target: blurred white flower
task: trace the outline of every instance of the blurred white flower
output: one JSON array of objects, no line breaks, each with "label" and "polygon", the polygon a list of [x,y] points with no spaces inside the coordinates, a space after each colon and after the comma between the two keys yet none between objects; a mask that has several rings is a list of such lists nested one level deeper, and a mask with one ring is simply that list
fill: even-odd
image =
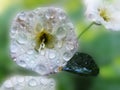
[{"label": "blurred white flower", "polygon": [[61,66],[62,68],[71,58],[77,50],[78,46],[77,38],[76,37],[74,27],[63,10],[59,8],[49,7],[42,7],[44,8],[39,8],[32,11],[22,12],[17,14],[17,15],[12,23],[12,26],[10,32],[10,42],[11,40],[10,47],[10,53],[12,58],[16,63],[22,67],[38,72],[40,75],[44,75],[56,72],[58,72]]},{"label": "blurred white flower", "polygon": [[120,4],[118,1],[120,0],[85,0],[84,2],[86,6],[86,15],[89,20],[96,23],[97,24],[101,24],[105,26],[105,28],[112,30],[120,30],[120,7],[119,9],[117,5],[116,7],[117,3],[116,5],[117,2]]},{"label": "blurred white flower", "polygon": [[56,90],[56,83],[54,79],[46,77],[38,76],[40,77],[26,76],[14,76],[10,78],[9,78],[1,85],[0,90]]}]

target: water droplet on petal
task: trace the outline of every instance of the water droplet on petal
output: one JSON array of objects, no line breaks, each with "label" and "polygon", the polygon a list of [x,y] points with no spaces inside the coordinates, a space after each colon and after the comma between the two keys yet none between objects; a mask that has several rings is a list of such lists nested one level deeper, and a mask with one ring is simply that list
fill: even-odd
[{"label": "water droplet on petal", "polygon": [[11,53],[16,53],[17,51],[17,47],[18,47],[16,43],[12,42],[11,47],[10,45],[10,49]]},{"label": "water droplet on petal", "polygon": [[26,20],[26,16],[25,12],[21,12],[18,16],[18,19],[22,21],[25,21]]},{"label": "water droplet on petal", "polygon": [[11,81],[9,80],[7,80],[4,84],[4,86],[5,90],[7,89],[11,90],[13,86]]},{"label": "water droplet on petal", "polygon": [[58,41],[56,46],[59,48],[62,48],[63,44],[63,41]]},{"label": "water droplet on petal", "polygon": [[55,82],[52,78],[50,81],[50,88],[54,88],[55,86]]},{"label": "water droplet on petal", "polygon": [[56,53],[54,52],[50,52],[49,54],[49,58],[52,59],[54,59],[56,57]]},{"label": "water droplet on petal", "polygon": [[22,67],[26,67],[26,62],[23,60],[17,60],[16,63]]},{"label": "water droplet on petal", "polygon": [[40,74],[42,75],[46,74],[47,70],[46,66],[45,66],[41,64],[40,64],[36,66],[34,70]]},{"label": "water droplet on petal", "polygon": [[45,50],[41,50],[40,53],[43,57],[45,54]]},{"label": "water droplet on petal", "polygon": [[37,81],[35,79],[31,79],[28,81],[28,85],[32,87],[33,87],[38,85]]},{"label": "water droplet on petal", "polygon": [[54,9],[51,8],[47,10],[45,17],[48,19],[52,19],[56,16],[54,15],[55,13]]},{"label": "water droplet on petal", "polygon": [[58,60],[56,62],[58,66],[60,63],[60,61]]},{"label": "water droplet on petal", "polygon": [[57,39],[61,39],[65,37],[66,35],[66,31],[63,27],[59,27],[56,32],[56,36],[59,38]]},{"label": "water droplet on petal", "polygon": [[47,78],[43,78],[39,81],[44,85],[47,85],[49,81]]},{"label": "water droplet on petal", "polygon": [[68,61],[72,58],[72,54],[69,52],[65,52],[63,55],[63,59],[66,61]]},{"label": "water droplet on petal", "polygon": [[28,51],[28,52],[26,53],[30,55],[34,53],[34,49],[33,51],[32,49]]},{"label": "water droplet on petal", "polygon": [[72,50],[76,47],[74,47],[74,43],[71,42],[67,43],[66,48],[66,49],[71,50]]},{"label": "water droplet on petal", "polygon": [[64,12],[60,12],[59,15],[59,19],[62,20],[66,19],[65,13]]},{"label": "water droplet on petal", "polygon": [[27,40],[27,38],[25,34],[19,34],[17,40],[19,44],[25,44]]},{"label": "water droplet on petal", "polygon": [[32,12],[31,11],[28,15],[29,19],[33,19],[34,17],[34,13]]},{"label": "water droplet on petal", "polygon": [[19,77],[18,79],[17,77],[17,82],[20,83],[24,82],[24,77]]}]

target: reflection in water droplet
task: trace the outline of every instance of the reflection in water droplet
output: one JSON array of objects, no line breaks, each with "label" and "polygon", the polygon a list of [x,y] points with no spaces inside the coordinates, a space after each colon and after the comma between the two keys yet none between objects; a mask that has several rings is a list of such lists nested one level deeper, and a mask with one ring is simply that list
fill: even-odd
[{"label": "reflection in water droplet", "polygon": [[68,44],[67,42],[66,49],[71,50],[73,50],[75,48],[73,43],[69,42]]},{"label": "reflection in water droplet", "polygon": [[26,17],[25,12],[21,12],[18,17],[19,20],[25,21],[26,19]]},{"label": "reflection in water droplet", "polygon": [[66,35],[66,31],[63,27],[59,27],[56,33],[56,37],[57,35],[58,39],[61,39],[65,37]]},{"label": "reflection in water droplet", "polygon": [[34,49],[33,51],[32,49],[28,51],[28,52],[26,53],[30,55],[34,53]]},{"label": "reflection in water droplet", "polygon": [[55,86],[55,82],[52,78],[50,81],[50,88],[54,88]]},{"label": "reflection in water droplet", "polygon": [[28,81],[28,85],[32,87],[37,86],[37,81],[35,79],[31,79]]},{"label": "reflection in water droplet", "polygon": [[12,53],[16,53],[17,51],[17,47],[18,47],[16,43],[13,42],[10,47],[11,54]]},{"label": "reflection in water droplet", "polygon": [[19,34],[17,40],[19,44],[25,44],[27,40],[27,39],[26,35],[22,33],[23,34]]},{"label": "reflection in water droplet", "polygon": [[56,46],[59,48],[62,48],[63,44],[63,41],[58,41]]},{"label": "reflection in water droplet", "polygon": [[69,61],[72,57],[71,53],[70,52],[66,52],[63,54],[63,58],[65,61]]},{"label": "reflection in water droplet", "polygon": [[56,16],[54,16],[55,12],[54,9],[51,8],[47,10],[45,17],[48,19],[52,19]]},{"label": "reflection in water droplet", "polygon": [[35,13],[31,12],[28,14],[28,17],[31,21],[34,17],[34,14]]},{"label": "reflection in water droplet", "polygon": [[26,67],[26,62],[23,60],[16,60],[16,63],[22,67]]},{"label": "reflection in water droplet", "polygon": [[49,81],[47,78],[41,78],[41,80],[40,81],[42,85],[47,85]]},{"label": "reflection in water droplet", "polygon": [[24,82],[24,78],[23,77],[19,77],[18,79],[17,77],[17,82],[20,83]]},{"label": "reflection in water droplet", "polygon": [[44,65],[40,64],[35,67],[35,71],[42,75],[46,74],[47,70],[47,69]]},{"label": "reflection in water droplet", "polygon": [[7,80],[4,84],[4,86],[5,90],[8,89],[6,90],[11,90],[13,86],[10,80]]},{"label": "reflection in water droplet", "polygon": [[54,52],[50,52],[49,54],[49,58],[52,59],[54,59],[56,57],[56,53]]},{"label": "reflection in water droplet", "polygon": [[45,54],[45,50],[41,50],[40,53],[43,57]]},{"label": "reflection in water droplet", "polygon": [[59,14],[59,19],[62,20],[66,19],[65,13],[61,12]]}]

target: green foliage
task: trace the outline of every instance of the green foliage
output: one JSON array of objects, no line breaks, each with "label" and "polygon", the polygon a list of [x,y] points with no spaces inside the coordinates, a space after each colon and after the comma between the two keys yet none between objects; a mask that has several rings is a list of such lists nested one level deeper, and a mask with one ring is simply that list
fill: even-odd
[{"label": "green foliage", "polygon": [[[102,26],[94,26],[82,36],[79,41],[80,41],[80,47],[79,51],[82,52],[87,53],[92,56],[100,68],[101,71],[100,72],[99,76],[94,78],[85,77],[81,77],[77,75],[74,75],[67,73],[62,72],[62,73],[55,75],[55,77],[58,82],[58,90],[119,90],[120,88],[119,84],[120,82],[120,70],[119,72],[120,66],[120,39],[119,41],[120,36],[120,32],[114,32],[105,30]],[[20,68],[14,64],[11,59],[9,55],[9,31],[11,22],[15,14],[21,10],[26,9],[32,9],[43,6],[56,6],[61,7],[67,11],[69,17],[70,17],[76,28],[76,33],[79,33],[90,23],[85,21],[86,19],[84,15],[84,7],[82,3],[82,0],[21,0],[22,3],[17,3],[17,4],[13,2],[11,6],[0,15],[0,82],[2,81],[7,77],[14,73],[28,74],[29,73],[30,74],[31,72],[26,73],[26,70]],[[15,69],[15,67],[18,67],[18,68]]]}]

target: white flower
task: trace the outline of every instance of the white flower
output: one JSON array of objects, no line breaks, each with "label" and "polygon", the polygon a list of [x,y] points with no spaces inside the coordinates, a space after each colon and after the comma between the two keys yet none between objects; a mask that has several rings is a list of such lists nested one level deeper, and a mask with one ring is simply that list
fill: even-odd
[{"label": "white flower", "polygon": [[78,46],[77,37],[76,39],[75,31],[73,25],[70,21],[67,16],[63,10],[59,8],[49,7],[42,7],[44,8],[39,8],[32,11],[30,11],[18,13],[12,24],[12,26],[10,32],[10,42],[11,40],[10,47],[10,53],[13,60],[19,65],[23,67],[37,72],[41,75],[44,75],[56,72],[58,72],[60,68],[64,66],[71,58],[77,50]]},{"label": "white flower", "polygon": [[88,19],[98,24],[101,24],[105,26],[105,28],[112,30],[120,30],[120,8],[117,7],[115,3],[119,2],[117,1],[119,0],[108,1],[110,0],[85,0],[84,3],[85,1],[86,9],[86,15]]},{"label": "white flower", "polygon": [[26,76],[15,76],[11,77],[6,80],[5,81],[2,85],[1,84],[0,90],[56,90],[56,83],[54,79],[46,77],[38,76],[40,77]]}]

